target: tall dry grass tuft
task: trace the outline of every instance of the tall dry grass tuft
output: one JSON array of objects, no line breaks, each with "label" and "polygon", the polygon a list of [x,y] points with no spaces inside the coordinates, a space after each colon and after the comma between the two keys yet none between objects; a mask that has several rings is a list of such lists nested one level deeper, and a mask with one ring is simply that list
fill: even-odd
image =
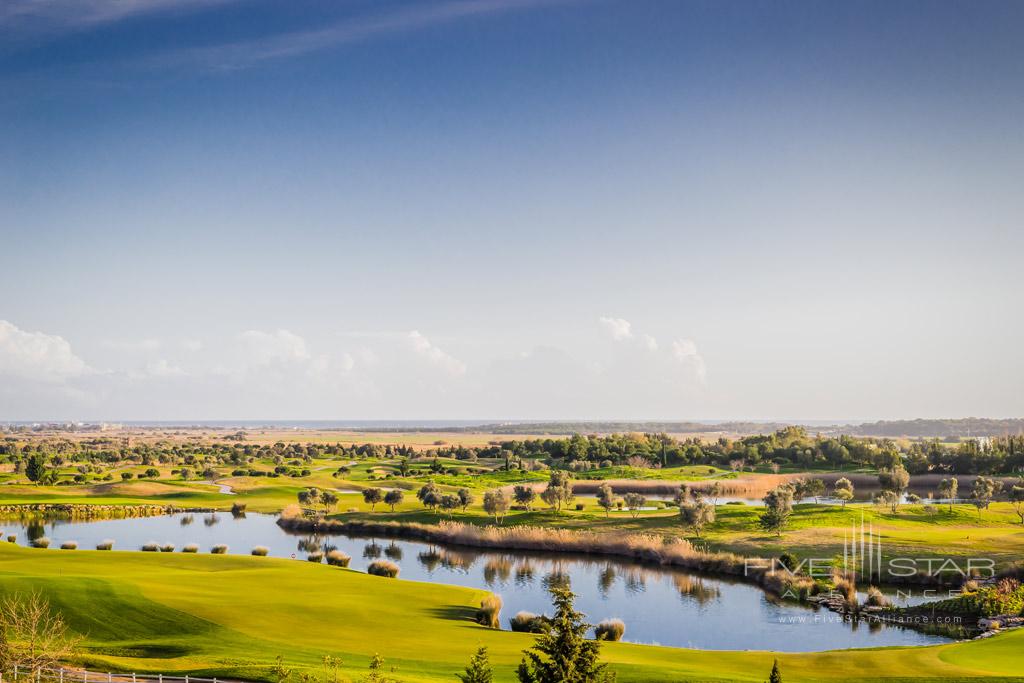
[{"label": "tall dry grass tuft", "polygon": [[510,629],[515,632],[534,633],[541,633],[545,631],[547,623],[543,617],[527,611],[520,611],[510,619]]},{"label": "tall dry grass tuft", "polygon": [[144,552],[158,552],[160,548],[159,544],[153,540],[142,545],[140,549]]},{"label": "tall dry grass tuft", "polygon": [[216,544],[211,549],[211,554],[226,554],[228,550],[228,546],[225,544]]},{"label": "tall dry grass tuft", "polygon": [[258,556],[262,557],[267,556],[269,552],[269,548],[265,546],[257,546],[252,549],[251,554],[254,556]]},{"label": "tall dry grass tuft", "polygon": [[167,543],[160,546],[160,552],[174,552],[175,548],[175,544]]},{"label": "tall dry grass tuft", "polygon": [[867,592],[867,596],[864,605],[876,607],[889,607],[892,603],[877,587],[871,586]]},{"label": "tall dry grass tuft", "polygon": [[596,640],[613,641],[619,641],[623,637],[625,630],[625,625],[622,619],[605,619],[594,627],[595,636]]},{"label": "tall dry grass tuft", "polygon": [[396,564],[388,560],[376,560],[367,567],[367,574],[391,578],[397,578],[401,568]]},{"label": "tall dry grass tuft", "polygon": [[324,556],[324,552],[320,551],[309,552],[306,558],[307,561],[314,563],[322,563]]},{"label": "tall dry grass tuft", "polygon": [[476,621],[482,625],[492,628],[500,629],[500,611],[503,605],[502,599],[498,596],[494,594],[488,594],[481,602],[480,608],[476,613]]},{"label": "tall dry grass tuft", "polygon": [[114,543],[113,539],[105,539],[96,545],[96,550],[100,550],[107,551],[112,550]]},{"label": "tall dry grass tuft", "polygon": [[31,542],[32,547],[39,548],[48,548],[52,541],[47,537],[44,536],[33,540]]},{"label": "tall dry grass tuft", "polygon": [[199,549],[198,545],[194,543],[184,545],[181,552],[186,553],[197,553]]},{"label": "tall dry grass tuft", "polygon": [[326,560],[328,565],[348,568],[351,558],[349,555],[340,550],[335,549],[328,552],[326,556]]},{"label": "tall dry grass tuft", "polygon": [[78,547],[78,543],[75,541],[66,541],[61,544],[60,549],[65,550],[76,550]]}]

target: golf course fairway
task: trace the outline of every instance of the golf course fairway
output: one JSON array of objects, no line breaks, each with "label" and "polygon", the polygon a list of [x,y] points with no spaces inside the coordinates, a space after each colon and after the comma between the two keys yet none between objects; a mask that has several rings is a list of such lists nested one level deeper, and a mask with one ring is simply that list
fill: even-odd
[{"label": "golf course fairway", "polygon": [[[0,543],[0,592],[41,591],[83,637],[78,660],[91,669],[173,673],[275,681],[271,668],[279,655],[293,668],[318,673],[325,654],[342,659],[344,675],[359,681],[374,653],[383,656],[399,681],[451,681],[479,645],[487,645],[498,681],[512,681],[522,650],[532,644],[533,636],[477,626],[472,617],[485,592],[473,589],[388,579],[313,563],[264,557],[201,554],[43,550]],[[1024,629],[982,640],[919,648],[889,648],[797,654],[701,651],[617,643],[604,644],[601,654],[623,681],[763,681],[777,658],[786,681],[937,680],[1024,680]],[[505,625],[510,614],[501,614]]]}]

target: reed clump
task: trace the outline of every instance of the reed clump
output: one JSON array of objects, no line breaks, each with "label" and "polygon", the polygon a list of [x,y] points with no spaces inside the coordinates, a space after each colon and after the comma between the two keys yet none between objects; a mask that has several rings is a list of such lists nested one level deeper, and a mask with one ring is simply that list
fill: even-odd
[{"label": "reed clump", "polygon": [[494,594],[489,594],[481,601],[481,605],[476,614],[476,621],[480,624],[491,628],[500,629],[500,613],[503,603],[501,598]]},{"label": "reed clump", "polygon": [[65,550],[76,550],[78,547],[78,543],[75,541],[66,541],[61,544],[60,549]]},{"label": "reed clump", "polygon": [[140,549],[144,552],[159,552],[160,546],[156,541],[151,541],[142,545]]},{"label": "reed clump", "polygon": [[600,640],[617,642],[622,639],[625,631],[625,623],[620,619],[614,619],[607,619],[600,622],[594,627],[595,635],[596,640]]},{"label": "reed clump", "polygon": [[106,539],[96,544],[96,550],[107,551],[113,550],[114,542],[112,539]]},{"label": "reed clump", "polygon": [[251,554],[254,556],[267,556],[269,552],[269,548],[265,546],[257,546],[252,549]]},{"label": "reed clump", "polygon": [[186,553],[197,553],[199,549],[198,545],[194,543],[184,545],[181,552]]},{"label": "reed clump", "polygon": [[172,552],[176,549],[174,544],[167,543],[160,546],[160,552]]},{"label": "reed clump", "polygon": [[32,547],[45,549],[49,547],[52,541],[47,537],[44,536],[33,540],[31,542]]},{"label": "reed clump", "polygon": [[544,633],[547,629],[547,622],[544,617],[527,611],[520,611],[510,619],[510,629],[515,632],[534,633]]},{"label": "reed clump", "polygon": [[872,586],[868,588],[865,604],[866,606],[879,607],[890,607],[893,603],[876,587]]},{"label": "reed clump", "polygon": [[367,567],[367,574],[391,578],[397,578],[401,568],[396,564],[388,560],[376,560]]},{"label": "reed clump", "polygon": [[330,551],[326,555],[326,561],[328,565],[346,568],[348,567],[351,559],[349,555],[339,550],[335,549]]},{"label": "reed clump", "polygon": [[321,563],[324,557],[324,553],[320,551],[316,551],[308,554],[306,558],[307,561],[315,563]]},{"label": "reed clump", "polygon": [[226,554],[228,550],[228,546],[225,544],[216,544],[211,549],[211,554]]}]

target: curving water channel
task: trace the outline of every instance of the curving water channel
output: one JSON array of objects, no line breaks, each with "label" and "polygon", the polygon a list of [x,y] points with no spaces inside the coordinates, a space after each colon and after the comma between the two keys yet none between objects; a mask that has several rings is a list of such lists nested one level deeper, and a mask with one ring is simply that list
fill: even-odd
[{"label": "curving water channel", "polygon": [[[196,513],[143,518],[84,521],[27,519],[0,520],[0,529],[23,545],[43,535],[51,539],[50,549],[38,552],[76,552],[57,550],[63,541],[77,541],[80,549],[90,549],[105,539],[113,539],[115,550],[136,550],[146,542],[173,543],[177,549],[194,542],[206,554],[214,544],[227,543],[231,553],[247,554],[257,545],[267,546],[272,556],[302,560],[312,551],[334,546],[352,557],[350,568],[362,571],[375,558],[388,558],[401,566],[400,580],[427,581],[489,589],[503,598],[502,625],[507,629],[508,619],[520,610],[542,613],[551,610],[547,587],[553,583],[567,583],[578,596],[577,605],[593,622],[616,616],[626,623],[625,641],[712,650],[766,650],[794,652],[863,647],[934,644],[949,641],[946,637],[875,623],[852,623],[831,612],[778,601],[754,585],[623,560],[562,554],[481,551],[402,540],[298,535],[280,529],[273,515],[251,514],[235,517],[228,513]],[[922,601],[912,597],[903,604]]]}]

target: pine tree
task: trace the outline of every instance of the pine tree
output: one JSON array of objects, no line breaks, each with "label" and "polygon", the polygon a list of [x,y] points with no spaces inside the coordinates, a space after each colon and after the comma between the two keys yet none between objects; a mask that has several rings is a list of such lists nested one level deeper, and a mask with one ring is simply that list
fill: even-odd
[{"label": "pine tree", "polygon": [[456,677],[463,683],[493,683],[493,676],[487,653],[487,648],[484,646],[480,646],[476,653],[472,656],[469,664],[465,670],[465,674],[456,674]]},{"label": "pine tree", "polygon": [[775,659],[768,683],[782,683],[782,679],[777,659],[776,661]]},{"label": "pine tree", "polygon": [[607,671],[607,665],[598,663],[600,641],[587,641],[584,636],[591,626],[583,620],[584,615],[573,608],[575,595],[566,588],[553,588],[551,592],[556,613],[549,623],[550,629],[539,636],[534,647],[524,652],[524,658],[516,671],[520,683],[612,683],[615,679],[614,674]]}]

